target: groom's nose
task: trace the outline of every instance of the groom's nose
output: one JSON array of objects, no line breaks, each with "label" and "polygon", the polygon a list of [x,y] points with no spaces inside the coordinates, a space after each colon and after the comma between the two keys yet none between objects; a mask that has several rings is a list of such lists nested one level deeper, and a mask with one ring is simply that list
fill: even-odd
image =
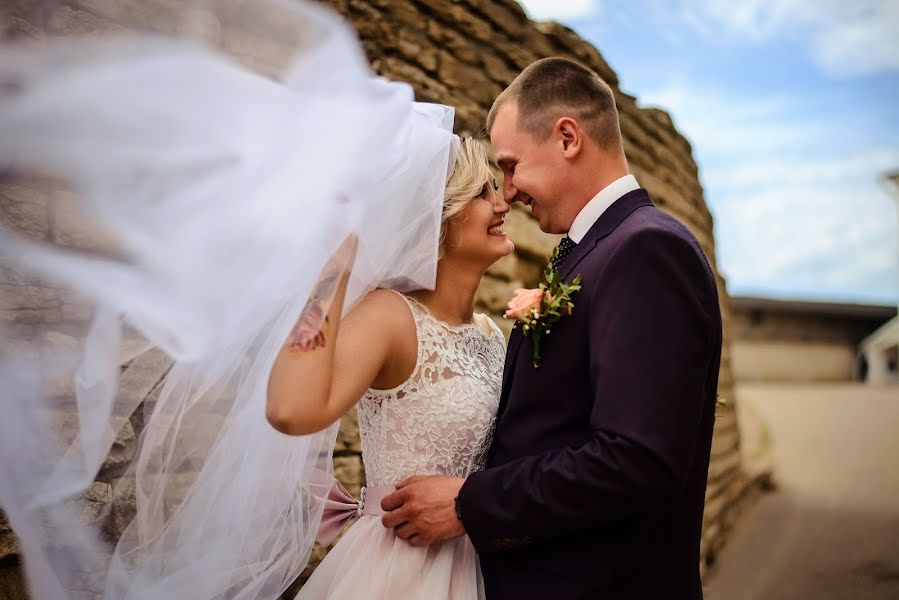
[{"label": "groom's nose", "polygon": [[510,205],[514,203],[517,199],[518,193],[517,189],[512,182],[512,177],[506,176],[503,180],[503,196],[506,202]]}]

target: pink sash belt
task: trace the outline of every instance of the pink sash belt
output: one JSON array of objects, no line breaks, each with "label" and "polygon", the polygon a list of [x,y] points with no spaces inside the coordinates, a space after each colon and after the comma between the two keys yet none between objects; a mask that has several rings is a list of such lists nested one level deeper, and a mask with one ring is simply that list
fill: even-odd
[{"label": "pink sash belt", "polygon": [[323,547],[331,544],[340,532],[349,522],[362,516],[378,516],[386,513],[381,507],[381,499],[397,490],[394,486],[389,485],[362,487],[361,500],[356,500],[336,478],[331,478],[332,482],[324,499],[325,505],[320,526],[317,533],[317,540]]}]

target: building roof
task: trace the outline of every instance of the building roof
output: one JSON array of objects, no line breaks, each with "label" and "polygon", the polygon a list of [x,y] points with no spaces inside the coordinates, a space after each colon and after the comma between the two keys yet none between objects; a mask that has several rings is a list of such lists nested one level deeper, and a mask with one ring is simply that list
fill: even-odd
[{"label": "building roof", "polygon": [[755,310],[771,311],[823,316],[843,317],[887,321],[897,314],[897,305],[879,305],[788,300],[745,296],[731,297],[731,308],[735,310],[742,310],[746,311]]}]

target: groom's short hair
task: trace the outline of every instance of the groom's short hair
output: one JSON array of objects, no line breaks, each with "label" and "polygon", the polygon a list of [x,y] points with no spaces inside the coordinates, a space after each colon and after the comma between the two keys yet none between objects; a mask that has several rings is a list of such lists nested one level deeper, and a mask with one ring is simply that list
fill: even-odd
[{"label": "groom's short hair", "polygon": [[527,66],[495,100],[488,114],[486,126],[489,135],[498,111],[506,102],[515,102],[518,107],[518,127],[541,142],[548,137],[558,119],[565,116],[575,119],[599,146],[606,149],[621,148],[621,136],[614,94],[610,86],[593,71],[580,63],[562,57],[552,57],[539,60]]}]

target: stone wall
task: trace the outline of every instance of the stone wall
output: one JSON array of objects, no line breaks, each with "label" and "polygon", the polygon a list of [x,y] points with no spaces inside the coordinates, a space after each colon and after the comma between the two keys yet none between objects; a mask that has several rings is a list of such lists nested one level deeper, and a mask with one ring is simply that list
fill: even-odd
[{"label": "stone wall", "polygon": [[[636,99],[619,90],[617,76],[594,47],[560,24],[533,24],[514,0],[328,0],[356,27],[374,69],[383,76],[411,83],[419,99],[450,104],[456,107],[458,133],[482,134],[484,118],[493,99],[524,66],[541,57],[553,55],[572,57],[593,68],[615,89],[629,164],[641,184],[648,189],[658,206],[682,220],[697,236],[714,266],[715,257],[711,215],[706,207],[689,143],[679,134],[668,115],[660,110],[639,108]],[[702,548],[704,564],[712,562],[750,482],[741,468],[731,366],[729,306],[723,279],[718,279],[726,330],[719,391],[729,402],[719,409],[712,452]],[[510,324],[498,317],[514,287],[534,285],[557,238],[541,233],[528,212],[516,206],[506,219],[507,231],[516,245],[516,253],[498,262],[489,271],[478,292],[478,308],[492,315],[507,333]],[[0,221],[37,237],[59,242],[58,223],[51,221],[46,208],[48,199],[25,187],[0,184]],[[351,491],[358,493],[364,479],[355,413],[345,417],[334,455],[335,470]],[[0,316],[15,328],[28,328],[28,320],[49,310],[65,321],[69,313],[49,289],[23,285],[23,294],[31,296],[38,310],[21,307],[17,313],[0,306]],[[62,0],[54,4],[57,29],[88,32],[108,27],[90,7],[106,2],[76,3]],[[14,541],[6,525],[0,519],[0,599],[23,597]],[[30,0],[12,0],[4,6],[10,15],[0,36],[37,36],[36,22],[43,13],[32,11]],[[102,496],[105,480],[133,454],[135,430],[139,435],[141,422],[134,417],[100,475],[97,491]],[[242,47],[250,60],[280,53],[270,40],[250,40]],[[320,558],[326,550],[316,547],[314,559]],[[302,577],[284,597],[291,597]],[[115,534],[115,523],[111,520],[108,529]],[[122,513],[113,506],[112,516]]]}]

